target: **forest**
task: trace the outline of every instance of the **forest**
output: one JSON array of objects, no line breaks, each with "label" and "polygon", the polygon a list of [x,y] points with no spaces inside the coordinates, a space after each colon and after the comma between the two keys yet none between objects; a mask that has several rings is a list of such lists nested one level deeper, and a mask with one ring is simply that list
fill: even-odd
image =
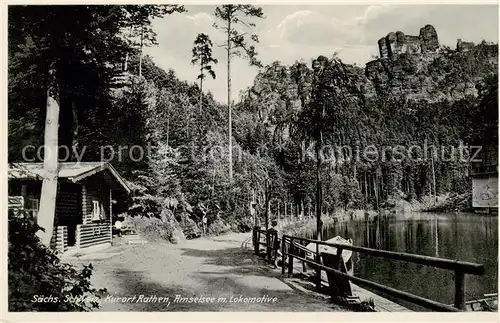
[{"label": "forest", "polygon": [[[403,72],[405,79],[414,80],[423,76],[431,80],[429,98],[440,97],[435,93],[461,91],[460,84],[471,82],[477,91],[440,99],[410,99],[404,95],[393,95],[391,82],[399,75],[389,75],[389,83],[366,79],[364,68],[343,63],[336,55],[308,57],[289,66],[276,61],[264,64],[258,56],[259,37],[250,31],[266,16],[263,8],[250,5],[223,5],[215,7],[216,28],[228,38],[224,45],[228,75],[215,75],[212,66],[222,58],[213,57],[211,40],[202,29],[193,43],[192,66],[200,71],[197,79],[182,81],[176,76],[175,69],[164,70],[143,52],[145,47],[156,45],[156,35],[152,27],[152,20],[185,13],[186,8],[177,5],[11,6],[8,11],[8,162],[26,161],[35,157],[33,150],[22,150],[26,146],[40,147],[44,145],[48,97],[54,97],[59,107],[57,140],[60,147],[68,147],[80,153],[83,161],[110,161],[134,189],[128,205],[122,206],[122,212],[135,217],[157,218],[175,228],[184,221],[199,222],[199,208],[208,210],[209,232],[216,234],[228,229],[246,231],[254,225],[249,210],[250,203],[255,202],[257,213],[297,217],[319,213],[332,217],[338,210],[391,208],[399,200],[413,201],[448,193],[465,194],[471,192],[470,159],[449,158],[452,147],[497,145],[497,57],[492,64],[490,45],[480,44],[465,53],[442,47],[424,72],[417,72],[412,57],[403,55],[397,59],[409,62]],[[215,77],[228,79],[228,99],[231,95],[231,62],[242,59],[259,70],[253,84],[242,92],[238,101],[217,102],[202,86]],[[145,156],[140,158],[129,153],[132,146],[142,147]],[[426,153],[425,149],[408,149],[412,147],[434,147],[440,154]],[[368,150],[372,156],[353,156],[352,151]],[[130,149],[119,157],[111,152],[126,146]],[[78,157],[71,153],[65,161],[76,161]],[[382,147],[399,147],[398,158],[395,150]]]}]

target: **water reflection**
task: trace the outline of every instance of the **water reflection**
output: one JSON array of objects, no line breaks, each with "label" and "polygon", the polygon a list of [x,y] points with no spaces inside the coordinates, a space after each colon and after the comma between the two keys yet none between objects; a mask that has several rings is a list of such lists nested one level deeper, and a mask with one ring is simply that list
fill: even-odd
[{"label": "water reflection", "polygon": [[[394,215],[380,216],[371,221],[353,221],[346,223],[339,223],[324,229],[323,236],[325,240],[337,235],[353,239],[354,244],[372,248],[411,253],[479,263],[485,265],[485,274],[481,276],[466,275],[466,296],[468,300],[478,298],[487,293],[498,292],[498,218],[493,216],[487,216],[475,214],[447,214],[413,213],[403,217]],[[441,302],[452,304],[454,300],[454,281],[453,272],[409,263],[366,256],[358,253],[355,260],[355,275]],[[403,304],[417,310],[418,308],[405,303]]]}]

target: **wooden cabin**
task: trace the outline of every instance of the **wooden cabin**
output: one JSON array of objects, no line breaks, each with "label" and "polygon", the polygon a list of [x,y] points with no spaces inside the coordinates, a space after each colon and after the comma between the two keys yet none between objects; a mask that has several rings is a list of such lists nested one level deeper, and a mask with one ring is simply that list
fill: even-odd
[{"label": "wooden cabin", "polygon": [[[125,181],[109,163],[103,162],[68,162],[59,164],[58,187],[56,202],[54,233],[51,246],[62,252],[90,250],[111,245],[112,240],[112,227],[114,196],[124,196],[131,192]],[[9,208],[22,208],[32,213],[36,218],[38,211],[43,177],[43,163],[14,163],[9,165],[8,180]]]},{"label": "wooden cabin", "polygon": [[494,144],[491,144],[483,146],[477,157],[482,162],[472,163],[471,167],[472,189],[472,197],[473,207],[476,212],[487,213],[494,210],[498,211],[498,146]]}]

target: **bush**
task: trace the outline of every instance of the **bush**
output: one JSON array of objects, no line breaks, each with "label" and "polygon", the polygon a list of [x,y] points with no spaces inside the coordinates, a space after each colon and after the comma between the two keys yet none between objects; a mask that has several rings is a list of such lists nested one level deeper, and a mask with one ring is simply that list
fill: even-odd
[{"label": "bush", "polygon": [[230,232],[231,230],[230,226],[226,225],[222,219],[216,219],[215,221],[208,226],[208,230],[207,231],[208,235],[215,235],[215,236],[224,234]]},{"label": "bush", "polygon": [[132,197],[133,204],[128,208],[128,214],[133,217],[147,217],[154,218],[152,217],[160,218],[163,208],[162,204],[166,199],[159,197],[146,194],[139,193]]},{"label": "bush", "polygon": [[234,230],[234,231],[246,233],[252,231],[253,225],[254,227],[253,219],[248,217],[247,217],[240,219],[237,223],[236,230]]},{"label": "bush", "polygon": [[182,233],[173,219],[167,220],[156,218],[139,217],[135,217],[130,219],[139,235],[145,238],[149,241],[168,241],[173,243],[177,243],[181,239],[183,238]]},{"label": "bush", "polygon": [[[55,252],[41,244],[36,234],[37,230],[42,230],[37,224],[32,216],[23,212],[13,212],[9,209],[8,288],[8,303],[9,311],[90,311],[99,307],[98,301],[106,289],[97,290],[91,286],[90,279],[92,272],[92,265],[85,266],[80,272],[71,265],[62,263]],[[40,299],[45,296],[45,300]]]}]

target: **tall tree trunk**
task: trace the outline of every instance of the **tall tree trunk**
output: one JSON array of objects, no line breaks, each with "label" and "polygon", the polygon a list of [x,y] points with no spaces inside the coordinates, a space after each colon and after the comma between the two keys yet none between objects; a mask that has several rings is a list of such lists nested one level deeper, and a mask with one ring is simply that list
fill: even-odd
[{"label": "tall tree trunk", "polygon": [[191,124],[191,116],[192,112],[190,108],[191,106],[189,105],[186,107],[187,111],[187,124],[185,129],[186,137],[186,138],[189,142],[189,140],[191,136],[190,128]]},{"label": "tall tree trunk", "polygon": [[227,66],[227,70],[228,92],[228,134],[229,138],[228,145],[229,153],[228,151],[229,161],[229,179],[232,183],[233,175],[232,150],[232,119],[231,96],[231,74],[230,70],[231,62],[231,21],[232,17],[228,20],[227,39],[227,60],[228,58]]},{"label": "tall tree trunk", "polygon": [[216,170],[215,165],[213,166],[212,181],[211,193],[212,199],[215,195],[215,180]]},{"label": "tall tree trunk", "polygon": [[200,70],[200,92],[199,103],[199,107],[200,119],[202,114],[203,98],[203,65]]},{"label": "tall tree trunk", "polygon": [[374,196],[373,181],[373,176],[374,175],[370,174],[368,176],[368,183],[369,193],[369,197],[373,197]]},{"label": "tall tree trunk", "polygon": [[[383,201],[385,197],[384,186],[384,180],[383,171],[382,173],[380,183],[378,191],[380,192],[379,196],[382,201]],[[394,189],[396,187],[395,182],[393,188]]]},{"label": "tall tree trunk", "polygon": [[56,71],[54,67],[49,72],[50,78],[47,93],[45,130],[44,137],[45,150],[44,155],[44,174],[41,192],[40,205],[37,222],[40,227],[44,228],[44,232],[38,230],[37,234],[43,244],[49,248],[53,232],[58,182],[58,146],[59,106],[60,95],[59,90],[59,85],[56,79]]},{"label": "tall tree trunk", "polygon": [[432,154],[431,157],[431,164],[432,172],[433,182],[434,200],[434,205],[437,201],[436,182],[435,174],[434,161],[434,154]]},{"label": "tall tree trunk", "polygon": [[365,205],[368,201],[368,191],[367,178],[367,174],[365,170],[364,175],[364,185],[365,201]]},{"label": "tall tree trunk", "polygon": [[139,62],[139,79],[142,75],[142,65],[143,47],[144,30],[144,26],[142,24],[141,29],[140,45]]},{"label": "tall tree trunk", "polygon": [[78,133],[79,129],[78,118],[78,111],[75,103],[73,100],[72,105],[73,123],[73,127],[72,146],[75,150],[76,152],[76,148],[78,147]]},{"label": "tall tree trunk", "polygon": [[[169,123],[170,115],[168,110],[167,113],[167,121],[166,138],[166,144],[168,148],[169,146]],[[167,107],[169,106],[168,104]]]},{"label": "tall tree trunk", "polygon": [[320,157],[320,148],[317,142],[316,144],[316,198],[316,218],[317,240],[322,240],[321,234],[322,228],[321,216],[322,208],[321,188],[320,169],[321,162]]},{"label": "tall tree trunk", "polygon": [[358,180],[357,173],[357,167],[355,163],[353,165],[353,178],[355,179],[358,190],[360,188],[360,184]]},{"label": "tall tree trunk", "polygon": [[269,184],[267,180],[266,179],[265,194],[265,206],[266,210],[265,211],[265,225],[267,231],[269,228],[269,221],[270,209],[269,188]]},{"label": "tall tree trunk", "polygon": [[407,191],[409,191],[408,184],[408,175],[406,171],[404,171],[403,176],[403,181],[404,193],[406,194],[410,193]]}]

